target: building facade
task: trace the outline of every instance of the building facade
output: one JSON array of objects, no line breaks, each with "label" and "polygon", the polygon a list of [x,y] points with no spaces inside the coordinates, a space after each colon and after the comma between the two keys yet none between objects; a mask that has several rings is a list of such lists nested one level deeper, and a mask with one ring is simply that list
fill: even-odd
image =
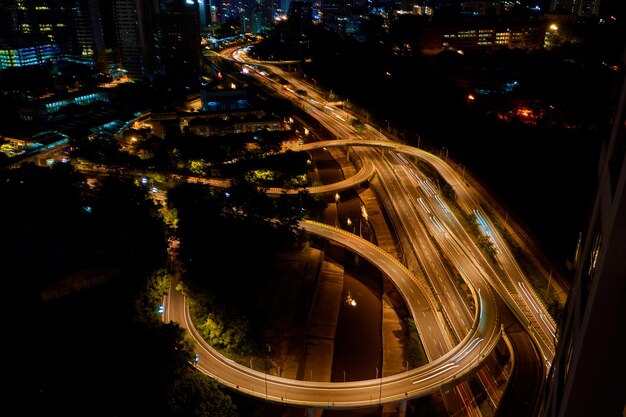
[{"label": "building facade", "polygon": [[113,11],[117,45],[120,62],[129,77],[134,80],[154,79],[157,67],[156,40],[153,32],[156,25],[157,4],[149,0],[113,0]]},{"label": "building facade", "polygon": [[558,12],[581,16],[597,16],[600,8],[600,0],[551,0],[550,9],[553,12]]},{"label": "building facade", "polygon": [[512,49],[519,49],[530,51],[543,49],[546,35],[546,24],[540,21],[535,22],[503,24],[502,23],[494,24],[484,23],[453,27],[425,27],[422,32],[421,40],[422,52],[426,54],[437,53],[447,49],[459,51],[476,50],[474,49],[495,50],[504,47]]},{"label": "building facade", "polygon": [[619,92],[610,136],[604,145],[601,153],[598,172],[598,188],[587,229],[575,258],[576,270],[574,281],[559,328],[556,355],[550,371],[546,395],[541,413],[541,417],[556,417],[621,416],[626,415],[626,361],[624,357],[626,350],[626,75],[622,66],[622,83],[615,91]]},{"label": "building facade", "polygon": [[28,39],[15,38],[8,40],[0,40],[0,71],[8,68],[27,67],[47,64],[56,62],[59,55],[58,47],[54,44],[43,39]]},{"label": "building facade", "polygon": [[[106,52],[99,0],[0,0],[0,37],[5,45],[12,44],[5,51],[11,49],[15,51],[14,55],[29,54],[23,48],[23,44],[40,45],[49,45],[48,50],[54,50],[56,55],[54,60],[65,60],[93,66],[100,71],[106,71]],[[16,66],[27,66],[33,60],[16,59]],[[50,61],[47,57],[44,61]]]},{"label": "building facade", "polygon": [[160,12],[158,22],[159,32],[158,63],[160,73],[177,82],[184,83],[198,78],[200,74],[201,50],[201,38],[200,33],[199,10],[193,5],[175,3],[169,5]]}]

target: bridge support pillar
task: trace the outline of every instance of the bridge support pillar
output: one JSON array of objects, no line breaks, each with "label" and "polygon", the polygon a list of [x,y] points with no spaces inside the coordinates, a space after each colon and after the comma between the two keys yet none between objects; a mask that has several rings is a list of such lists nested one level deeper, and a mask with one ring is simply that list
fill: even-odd
[{"label": "bridge support pillar", "polygon": [[398,417],[404,417],[406,416],[407,400],[404,400],[400,402],[398,412]]},{"label": "bridge support pillar", "polygon": [[348,163],[350,160],[350,149],[351,147],[349,146],[347,147],[346,148],[346,156]]}]

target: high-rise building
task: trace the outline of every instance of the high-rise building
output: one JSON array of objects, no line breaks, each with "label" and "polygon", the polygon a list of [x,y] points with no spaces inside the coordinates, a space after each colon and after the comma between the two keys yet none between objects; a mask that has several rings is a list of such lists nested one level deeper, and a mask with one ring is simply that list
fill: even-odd
[{"label": "high-rise building", "polygon": [[306,38],[308,43],[308,36],[311,33],[313,25],[313,10],[311,2],[298,0],[292,0],[290,3],[287,13],[288,20],[287,21],[287,25],[289,32],[300,35],[301,38]]},{"label": "high-rise building", "polygon": [[551,370],[541,413],[542,417],[586,417],[590,416],[615,417],[626,415],[626,360],[624,356],[626,349],[626,74],[622,74],[621,85],[614,90],[619,92],[610,135],[601,152],[598,174],[598,187],[587,230],[575,258],[576,269],[574,281],[567,301],[558,334],[557,350]]},{"label": "high-rise building", "polygon": [[239,12],[239,23],[241,32],[246,33],[252,33],[255,23],[255,9],[253,5],[250,4],[245,7],[241,8]]},{"label": "high-rise building", "polygon": [[346,8],[346,2],[343,0],[321,0],[321,21],[323,22],[324,26],[334,20],[335,16],[341,15],[345,15],[347,11]]},{"label": "high-rise building", "polygon": [[205,0],[198,0],[198,15],[199,23],[201,30],[205,30],[206,28],[210,22],[210,17],[207,13],[210,8],[210,1],[208,0],[205,3]]},{"label": "high-rise building", "polygon": [[218,8],[217,13],[219,23],[223,24],[239,18],[239,9],[235,3],[230,1],[221,1]]},{"label": "high-rise building", "polygon": [[189,3],[171,3],[159,14],[159,30],[160,38],[158,52],[160,68],[160,72],[172,79],[186,83],[195,79],[199,76],[200,69],[201,49],[200,25],[197,6]]},{"label": "high-rise building", "polygon": [[275,10],[280,10],[281,14],[286,14],[289,9],[289,5],[290,7],[291,0],[277,0],[273,3],[275,3]]},{"label": "high-rise building", "polygon": [[209,4],[209,9],[210,23],[212,26],[218,23],[219,22],[218,11],[217,3],[215,0],[211,0]]},{"label": "high-rise building", "polygon": [[245,33],[259,34],[271,28],[273,24],[273,0],[248,0],[240,2],[239,18],[241,31]]},{"label": "high-rise building", "polygon": [[158,59],[155,36],[156,18],[159,6],[157,2],[149,0],[113,0],[113,9],[118,52],[121,63],[130,78],[136,80],[153,80],[156,74]]},{"label": "high-rise building", "polygon": [[0,3],[0,36],[4,38],[6,43],[16,43],[16,48],[20,48],[22,44],[50,45],[57,53],[56,60],[67,60],[94,66],[98,69],[104,71],[106,67],[106,57],[102,21],[100,15],[100,4],[97,0],[3,0]]},{"label": "high-rise building", "polygon": [[68,24],[68,17],[63,0],[42,0],[37,2],[30,0],[3,0],[0,4],[1,8],[0,13],[6,16],[0,21],[6,21],[9,26],[1,29],[1,31],[14,36],[25,36],[30,35],[43,37],[60,47],[64,47],[69,39],[69,35],[71,28]]},{"label": "high-rise building", "polygon": [[79,62],[93,65],[101,72],[106,72],[107,68],[107,61],[103,27],[99,1],[97,0],[72,0],[67,3],[66,9],[73,31],[68,48],[67,58]]},{"label": "high-rise building", "polygon": [[142,80],[152,83],[159,76],[164,76],[171,81],[181,81],[186,84],[198,77],[200,68],[200,41],[199,4],[192,0],[113,0],[117,47],[121,64],[131,79]]},{"label": "high-rise building", "polygon": [[553,12],[558,12],[582,16],[594,16],[598,15],[601,0],[551,0],[550,9]]},{"label": "high-rise building", "polygon": [[357,31],[361,15],[366,14],[366,7],[361,1],[355,0],[321,0],[320,16],[320,20],[324,27],[333,31],[340,33],[354,33]]},{"label": "high-rise building", "polygon": [[206,31],[210,27],[214,25],[218,22],[217,15],[217,0],[197,0],[198,7],[199,21],[201,31]]},{"label": "high-rise building", "polygon": [[486,0],[473,0],[463,2],[461,6],[461,13],[474,16],[497,15],[501,14],[502,5],[502,1]]},{"label": "high-rise building", "polygon": [[258,30],[253,33],[259,33],[265,31],[269,29],[273,26],[273,22],[274,12],[275,6],[273,0],[256,0],[255,5],[256,15],[258,16],[259,26]]}]

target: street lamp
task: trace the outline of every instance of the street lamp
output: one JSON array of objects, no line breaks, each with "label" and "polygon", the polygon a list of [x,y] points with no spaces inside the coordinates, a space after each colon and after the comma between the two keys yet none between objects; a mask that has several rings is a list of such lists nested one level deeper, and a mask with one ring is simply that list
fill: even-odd
[{"label": "street lamp", "polygon": [[552,277],[552,271],[550,271],[548,283],[546,289],[545,297],[544,297],[546,300],[546,304],[548,300],[549,299],[547,299],[550,288],[551,281]]},{"label": "street lamp", "polygon": [[362,226],[363,222],[367,222],[369,217],[367,210],[364,204],[361,204],[361,215],[362,219],[359,219],[359,236],[362,236]]},{"label": "street lamp", "polygon": [[336,222],[336,226],[339,226],[339,208],[338,206],[340,201],[340,197],[339,193],[336,193],[335,196],[336,210],[337,218]]}]

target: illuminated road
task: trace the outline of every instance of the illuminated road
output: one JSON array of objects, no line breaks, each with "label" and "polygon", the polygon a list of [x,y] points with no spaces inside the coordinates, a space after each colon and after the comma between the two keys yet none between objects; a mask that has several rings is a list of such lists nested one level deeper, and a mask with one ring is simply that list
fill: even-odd
[{"label": "illuminated road", "polygon": [[[506,303],[525,326],[530,328],[543,353],[544,359],[549,364],[554,356],[554,339],[556,326],[537,296],[531,288],[501,236],[485,215],[481,215],[498,251],[497,257],[507,275],[503,277],[498,276],[484,259],[476,264],[476,268],[480,270],[482,276],[489,277],[492,284]],[[481,204],[486,202],[480,195],[468,191],[464,181],[446,162],[434,155],[418,148],[386,140],[363,140],[355,139],[343,140],[339,139],[292,146],[292,150],[307,151],[321,147],[342,146],[383,148],[422,159],[432,164],[454,189],[461,206],[467,211],[480,210]],[[466,257],[480,260],[484,257],[477,248],[454,216],[449,214],[449,210],[437,195],[433,186],[428,184],[426,179],[415,174],[416,185],[413,189],[422,189],[422,195],[416,195],[417,208],[429,216],[433,211],[438,210],[437,225],[433,224],[438,233],[433,234],[439,237],[444,229],[448,232],[442,235],[447,238],[455,236],[456,246],[455,252],[466,252]],[[406,194],[399,190],[394,195],[394,200]],[[410,213],[410,209],[404,209],[403,212]],[[428,206],[423,202],[430,199]],[[458,255],[452,259],[461,259]]]},{"label": "illuminated road", "polygon": [[[261,399],[287,404],[323,408],[346,408],[363,407],[418,397],[446,388],[460,388],[462,377],[471,375],[497,342],[500,334],[499,315],[496,309],[496,294],[531,333],[548,366],[553,358],[555,326],[486,213],[480,208],[491,200],[483,191],[466,185],[464,174],[459,174],[443,159],[419,149],[389,140],[373,127],[366,125],[365,131],[357,131],[350,125],[351,115],[327,102],[305,84],[283,74],[292,87],[285,87],[267,78],[264,83],[294,101],[338,137],[344,139],[293,146],[295,151],[307,151],[322,147],[339,146],[352,151],[355,158],[363,164],[359,174],[345,180],[339,185],[330,184],[314,192],[328,192],[347,185],[351,187],[371,176],[372,170],[377,173],[385,195],[385,208],[395,216],[400,232],[423,269],[425,278],[433,290],[424,288],[424,284],[397,260],[370,243],[350,233],[324,225],[306,222],[301,225],[311,233],[334,241],[366,258],[392,280],[402,294],[415,319],[422,340],[430,362],[425,366],[406,372],[373,380],[336,383],[291,380],[261,373],[223,358],[198,337],[200,358],[199,368],[225,385]],[[443,200],[437,187],[417,169],[414,162],[419,159],[430,163],[454,189],[459,204],[466,212],[475,213],[484,232],[492,239],[497,250],[497,260],[505,276],[496,272]],[[476,306],[472,315],[466,295],[460,294],[449,275],[449,269],[442,265],[435,243],[445,254],[471,291]],[[194,333],[180,294],[172,293],[172,301],[176,307],[173,319],[182,323]],[[294,88],[307,91],[306,95],[296,94]],[[469,395],[458,392],[461,397]]]},{"label": "illuminated road", "polygon": [[[476,316],[471,318],[464,339],[458,344],[451,341],[440,318],[441,308],[432,308],[435,304],[440,305],[421,287],[417,278],[397,260],[373,244],[350,233],[325,225],[307,222],[301,226],[310,232],[335,241],[367,259],[391,279],[405,299],[414,318],[419,334],[429,336],[422,339],[431,361],[428,365],[411,371],[377,380],[345,383],[328,383],[311,387],[309,381],[294,381],[260,373],[226,359],[209,347],[195,331],[185,310],[180,294],[173,293],[168,308],[170,319],[182,323],[195,337],[201,347],[199,368],[224,384],[256,397],[276,401],[277,397],[269,394],[275,390],[284,390],[279,401],[287,404],[331,408],[350,408],[413,398],[429,394],[446,386],[456,385],[477,367],[497,342],[500,337],[498,315],[492,295],[484,297],[480,294],[490,294],[488,286],[479,286],[474,294],[481,309],[476,311]],[[301,146],[307,150],[329,146],[344,146],[340,141],[314,143]],[[359,170],[369,174],[360,176],[356,175],[346,180],[354,186],[371,176],[371,167]],[[323,189],[312,187],[309,191],[326,192],[337,188],[329,186]],[[327,392],[334,389],[341,389],[337,394]],[[343,395],[350,391],[350,399],[346,400]],[[217,182],[212,185],[225,186],[225,182]],[[267,393],[260,389],[265,387],[267,378]],[[349,390],[352,386],[360,388],[355,391]],[[263,377],[263,384],[259,384],[259,376]],[[469,356],[460,358],[464,352]]]},{"label": "illuminated road", "polygon": [[[265,400],[284,404],[320,408],[355,408],[405,400],[429,394],[448,386],[456,385],[466,377],[472,375],[494,348],[501,336],[494,297],[487,286],[477,289],[477,313],[474,318],[474,325],[462,342],[437,359],[421,367],[398,374],[376,379],[350,382],[322,382],[294,380],[266,374],[249,368],[224,357],[208,345],[193,327],[184,300],[184,295],[173,289],[168,297],[168,319],[179,323],[186,328],[198,343],[197,352],[199,356],[198,368],[223,384],[244,393]],[[305,221],[300,226],[310,233],[333,241],[357,253],[368,260],[390,278],[407,301],[408,306],[415,318],[419,333],[435,337],[439,326],[436,311],[433,307],[433,301],[422,288],[413,274],[396,259],[370,242],[343,230],[320,223]]]}]

